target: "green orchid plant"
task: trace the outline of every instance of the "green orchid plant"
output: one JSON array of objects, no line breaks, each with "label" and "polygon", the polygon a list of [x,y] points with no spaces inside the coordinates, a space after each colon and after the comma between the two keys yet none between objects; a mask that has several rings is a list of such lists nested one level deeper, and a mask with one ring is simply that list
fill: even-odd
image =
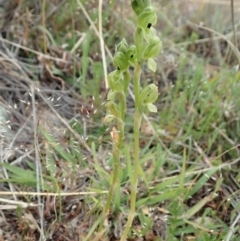
[{"label": "green orchid plant", "polygon": [[[104,220],[107,218],[111,205],[116,187],[120,165],[120,158],[124,140],[124,127],[126,111],[126,101],[130,82],[133,81],[135,101],[134,126],[134,153],[133,176],[131,182],[130,211],[129,210],[128,220],[122,235],[121,241],[126,241],[130,229],[135,215],[136,198],[139,174],[139,133],[142,116],[147,110],[151,112],[157,112],[157,108],[153,103],[158,99],[158,87],[154,84],[150,84],[142,89],[140,83],[141,70],[145,61],[149,69],[154,72],[156,71],[157,65],[154,58],[158,56],[162,48],[162,42],[158,36],[153,26],[157,23],[157,16],[154,8],[149,0],[132,0],[131,2],[132,8],[137,16],[137,26],[134,32],[134,44],[130,46],[124,38],[118,45],[116,45],[113,63],[116,69],[108,75],[109,90],[107,98],[106,108],[108,109],[108,113],[105,117],[104,122],[114,122],[114,127],[111,133],[112,139],[114,166],[110,188],[106,204],[103,213],[102,222],[98,231],[102,230]],[[134,67],[133,77],[130,72],[130,67]]]}]

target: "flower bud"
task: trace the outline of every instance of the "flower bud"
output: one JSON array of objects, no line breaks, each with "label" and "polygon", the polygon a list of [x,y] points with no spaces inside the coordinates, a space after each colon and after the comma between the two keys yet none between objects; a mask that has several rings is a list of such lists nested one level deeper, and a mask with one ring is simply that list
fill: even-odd
[{"label": "flower bud", "polygon": [[117,44],[115,48],[115,52],[121,52],[125,53],[126,49],[127,51],[128,46],[127,42],[125,38],[123,38],[121,42]]},{"label": "flower bud", "polygon": [[153,103],[157,100],[158,96],[158,89],[156,85],[154,84],[149,84],[149,85],[145,87],[142,91],[140,95],[140,103],[144,106],[145,106],[150,103]]},{"label": "flower bud", "polygon": [[117,52],[114,57],[113,60],[113,64],[118,70],[122,71],[126,71],[129,67],[128,59],[127,59],[126,55],[122,52]]},{"label": "flower bud", "polygon": [[139,15],[146,7],[150,6],[150,0],[132,0],[132,4],[131,2],[132,8],[136,14],[137,15]]},{"label": "flower bud", "polygon": [[145,59],[154,58],[158,56],[162,48],[162,42],[159,37],[155,36],[155,38],[154,36],[146,46],[143,51],[143,58]]},{"label": "flower bud", "polygon": [[131,3],[132,8],[136,14],[137,15],[139,15],[141,12],[141,7],[139,5],[137,0],[133,0]]},{"label": "flower bud", "polygon": [[145,8],[140,14],[138,17],[138,26],[144,29],[148,29],[155,25],[157,22],[157,16],[155,10],[152,6],[148,6],[150,7]]}]

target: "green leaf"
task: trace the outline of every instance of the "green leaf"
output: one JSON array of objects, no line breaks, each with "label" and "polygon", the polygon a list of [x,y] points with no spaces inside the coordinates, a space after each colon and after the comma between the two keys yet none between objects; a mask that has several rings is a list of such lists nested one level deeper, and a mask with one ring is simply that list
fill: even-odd
[{"label": "green leaf", "polygon": [[[9,179],[8,181],[10,181],[14,183],[25,184],[31,186],[37,185],[36,184],[36,175],[35,171],[30,170],[26,170],[20,167],[14,166],[7,163],[0,163],[0,165],[7,169],[10,173],[9,175]],[[3,180],[3,182],[5,182],[8,180]],[[1,179],[0,183],[2,181]]]},{"label": "green leaf", "polygon": [[175,188],[173,189],[169,189],[161,194],[153,195],[150,196],[146,198],[143,198],[137,201],[136,206],[138,208],[143,205],[147,205],[149,206],[154,205],[158,203],[160,203],[166,200],[178,198],[181,194],[185,192],[185,189]]},{"label": "green leaf", "polygon": [[201,188],[202,188],[203,184],[204,186],[205,184],[209,179],[212,176],[218,171],[218,167],[213,167],[204,174],[202,176],[195,184],[194,186],[190,188],[189,192],[186,194],[191,197],[192,196]]},{"label": "green leaf", "polygon": [[155,60],[151,58],[149,58],[147,63],[148,69],[152,71],[152,72],[156,72],[157,66],[157,64]]},{"label": "green leaf", "polygon": [[148,190],[149,188],[149,187],[147,179],[145,174],[143,170],[141,165],[139,165],[138,168],[139,176],[141,176],[142,177],[145,184],[147,188]]},{"label": "green leaf", "polygon": [[154,195],[154,193],[159,192],[165,189],[169,189],[169,186],[171,186],[175,184],[179,181],[180,177],[180,175],[175,175],[177,176],[173,176],[166,179],[163,179],[159,184],[155,185],[152,187],[150,187],[151,190],[150,195]]},{"label": "green leaf", "polygon": [[213,200],[216,196],[215,196],[212,194],[211,194],[207,196],[202,199],[196,204],[185,212],[181,218],[188,219],[190,218],[195,214],[204,206],[209,202]]}]

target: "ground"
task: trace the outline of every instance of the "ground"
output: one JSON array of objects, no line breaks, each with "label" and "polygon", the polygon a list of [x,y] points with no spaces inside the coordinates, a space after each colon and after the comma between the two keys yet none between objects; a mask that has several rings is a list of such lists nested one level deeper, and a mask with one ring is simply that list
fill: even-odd
[{"label": "ground", "polygon": [[[121,157],[121,164],[115,196],[108,216],[104,224],[104,235],[98,239],[97,224],[107,198],[113,165],[111,137],[110,133],[112,126],[102,122],[106,112],[105,102],[108,91],[104,73],[113,71],[112,58],[116,45],[123,37],[131,44],[136,20],[129,1],[96,1],[62,0],[44,1],[10,0],[0,2],[0,147],[0,241],[71,240],[109,240],[116,241],[120,239],[128,214],[132,162],[134,102],[131,93],[128,98],[127,118],[125,125],[126,135]],[[157,59],[157,73],[152,73],[144,67],[141,79],[143,86],[153,82],[158,85],[159,97],[156,103],[159,112],[144,117],[141,127],[140,158],[143,171],[139,179],[136,215],[128,241],[178,240],[217,241],[237,241],[240,235],[240,188],[239,161],[240,118],[239,26],[237,17],[239,2],[235,0],[232,14],[230,1],[161,0],[152,2],[157,10],[158,18],[157,31],[163,42],[163,51]],[[103,33],[105,58],[100,45],[99,34],[101,27]],[[102,7],[102,24],[99,24],[99,13]],[[235,25],[231,19],[235,15]]]}]

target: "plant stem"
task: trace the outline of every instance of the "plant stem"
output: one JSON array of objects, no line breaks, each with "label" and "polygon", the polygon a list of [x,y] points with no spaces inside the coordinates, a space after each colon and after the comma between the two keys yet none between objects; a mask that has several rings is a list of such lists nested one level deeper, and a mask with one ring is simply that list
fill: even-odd
[{"label": "plant stem", "polygon": [[[46,28],[46,17],[45,13],[46,7],[46,0],[42,0],[42,25],[45,30]],[[47,32],[43,31],[43,50],[44,54],[47,54],[47,40],[46,33]]]},{"label": "plant stem", "polygon": [[113,173],[112,180],[109,182],[111,183],[110,188],[108,195],[107,201],[104,208],[102,216],[102,220],[99,226],[99,232],[101,232],[103,228],[103,224],[109,213],[109,211],[114,192],[118,177],[119,166],[120,160],[120,150],[118,149],[116,144],[113,144],[113,156],[114,162]]},{"label": "plant stem", "polygon": [[121,113],[121,120],[118,120],[117,127],[117,133],[112,133],[114,134],[112,135],[116,134],[118,137],[116,141],[113,136],[113,150],[112,149],[114,163],[113,168],[113,173],[112,180],[109,182],[111,183],[110,188],[107,199],[107,201],[104,208],[102,216],[102,220],[99,226],[99,233],[102,232],[104,222],[108,215],[110,208],[112,199],[113,201],[113,196],[118,179],[119,173],[120,164],[121,150],[123,145],[124,135],[124,121],[126,109],[126,98],[124,93],[121,93],[119,99],[120,97]]},{"label": "plant stem", "polygon": [[134,88],[135,104],[135,111],[138,111],[139,110],[140,102],[140,83],[141,69],[141,65],[138,61],[136,65],[135,64],[134,73],[133,80],[134,84]]},{"label": "plant stem", "polygon": [[130,204],[130,209],[127,223],[120,241],[126,241],[130,228],[131,228],[135,213],[136,205],[136,200],[138,181],[138,172],[140,163],[139,162],[139,132],[141,121],[142,115],[139,110],[140,104],[140,98],[139,100],[140,94],[140,82],[141,68],[140,63],[137,63],[134,69],[134,80],[133,78],[134,84],[135,105],[134,124],[134,167],[132,181],[131,189]]}]

